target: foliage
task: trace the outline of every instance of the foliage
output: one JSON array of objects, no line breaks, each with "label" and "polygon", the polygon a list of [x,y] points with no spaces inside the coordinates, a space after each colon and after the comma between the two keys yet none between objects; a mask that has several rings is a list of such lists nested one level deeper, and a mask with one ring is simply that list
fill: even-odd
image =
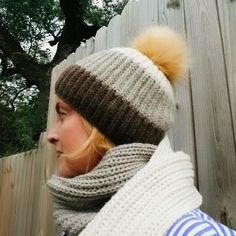
[{"label": "foliage", "polygon": [[0,99],[0,107],[1,111],[0,116],[0,131],[1,135],[0,142],[0,157],[10,155],[14,153],[23,151],[31,149],[37,147],[38,135],[42,130],[46,121],[44,116],[39,116],[38,111],[39,100],[38,97],[37,89],[34,88],[28,89],[22,81],[14,78],[11,83],[4,83],[1,79],[0,94],[1,94]]},{"label": "foliage", "polygon": [[60,6],[58,1],[50,0],[9,0],[0,0],[0,17],[2,21],[2,25],[10,31],[13,36],[19,41],[28,54],[35,58],[39,60],[43,59],[48,58],[49,51],[42,50],[43,44],[51,38],[58,34],[63,25],[63,16],[61,11]]},{"label": "foliage", "polygon": [[119,1],[109,0],[103,0],[101,3],[103,4],[99,4],[100,1],[96,0],[95,0],[95,4],[91,4],[87,10],[86,13],[86,18],[89,19],[89,23],[93,24],[94,25],[99,25],[100,27],[108,24],[110,19],[117,14],[121,14],[122,11],[124,7],[128,2],[128,0]]},{"label": "foliage", "polygon": [[[30,74],[33,79],[35,75],[39,78],[43,77],[42,80],[49,76],[51,70],[54,65],[51,45],[56,44],[60,44],[60,38],[65,32],[65,20],[61,3],[69,5],[69,1],[49,0],[0,0],[0,17],[1,19],[0,26],[7,30],[14,39],[10,41],[2,42],[3,38],[0,30],[0,107],[1,111],[0,116],[0,157],[31,149],[36,147],[40,133],[45,129],[46,123],[46,112],[42,111],[42,88],[34,86],[29,77]],[[104,0],[98,6],[98,0],[74,0],[79,6],[82,21],[89,25],[94,25],[98,26],[107,25],[111,17],[118,13],[119,14],[128,0]],[[31,72],[27,73],[28,79],[19,70],[19,68],[27,67],[27,63],[19,63],[18,68],[4,49],[5,44],[9,44],[9,47],[19,45],[30,60],[27,62],[35,62],[32,67]],[[17,72],[9,73],[17,68]],[[45,69],[44,65],[49,67]],[[33,75],[32,71],[36,72]],[[65,49],[61,47],[62,51]]]}]

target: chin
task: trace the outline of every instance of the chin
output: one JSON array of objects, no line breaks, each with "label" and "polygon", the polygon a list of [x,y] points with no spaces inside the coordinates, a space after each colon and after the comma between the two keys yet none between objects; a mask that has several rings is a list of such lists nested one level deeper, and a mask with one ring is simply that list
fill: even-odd
[{"label": "chin", "polygon": [[58,176],[66,178],[71,178],[75,177],[74,173],[70,172],[72,171],[66,170],[64,168],[60,168],[59,166],[58,171]]}]

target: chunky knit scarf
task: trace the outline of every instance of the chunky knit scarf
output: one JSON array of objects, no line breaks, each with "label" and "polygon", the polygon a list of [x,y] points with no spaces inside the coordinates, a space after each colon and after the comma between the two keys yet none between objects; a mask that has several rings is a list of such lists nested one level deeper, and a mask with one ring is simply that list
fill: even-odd
[{"label": "chunky knit scarf", "polygon": [[49,183],[49,188],[55,199],[56,205],[55,216],[56,222],[68,235],[93,236],[129,236],[133,235],[140,236],[163,236],[176,220],[185,214],[199,207],[202,202],[202,198],[194,186],[193,179],[194,175],[190,157],[183,152],[174,152],[172,151],[168,137],[166,136],[157,147],[153,145],[132,143],[132,144],[119,146],[112,149],[107,153],[97,167],[93,169],[90,173],[76,177],[72,179],[67,179],[53,176]]},{"label": "chunky knit scarf", "polygon": [[58,226],[69,235],[78,235],[95,216],[107,201],[130,179],[141,169],[145,166],[154,152],[157,146],[149,144],[134,143],[132,144],[120,145],[109,150],[98,165],[89,173],[72,178],[71,179],[59,177],[54,175],[48,182],[49,189],[54,198],[55,206],[54,217]]}]

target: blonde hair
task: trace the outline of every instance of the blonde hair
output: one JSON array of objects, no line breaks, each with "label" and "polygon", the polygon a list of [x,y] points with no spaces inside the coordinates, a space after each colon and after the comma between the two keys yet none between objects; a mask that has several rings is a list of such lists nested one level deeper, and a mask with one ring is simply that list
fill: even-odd
[{"label": "blonde hair", "polygon": [[95,127],[86,120],[81,116],[82,123],[89,137],[84,144],[71,154],[67,154],[66,157],[68,161],[72,163],[77,160],[81,157],[84,156],[88,156],[92,153],[94,153],[101,157],[104,156],[107,151],[115,145],[106,137]]}]

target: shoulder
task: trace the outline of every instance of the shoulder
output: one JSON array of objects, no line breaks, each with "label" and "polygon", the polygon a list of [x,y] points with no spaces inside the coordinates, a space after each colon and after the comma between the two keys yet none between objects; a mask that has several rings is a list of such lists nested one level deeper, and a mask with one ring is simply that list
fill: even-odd
[{"label": "shoulder", "polygon": [[165,235],[166,236],[219,236],[236,236],[236,231],[233,230],[216,221],[206,214],[199,209],[196,209],[188,213],[183,216],[173,224],[171,228],[169,229]]}]

